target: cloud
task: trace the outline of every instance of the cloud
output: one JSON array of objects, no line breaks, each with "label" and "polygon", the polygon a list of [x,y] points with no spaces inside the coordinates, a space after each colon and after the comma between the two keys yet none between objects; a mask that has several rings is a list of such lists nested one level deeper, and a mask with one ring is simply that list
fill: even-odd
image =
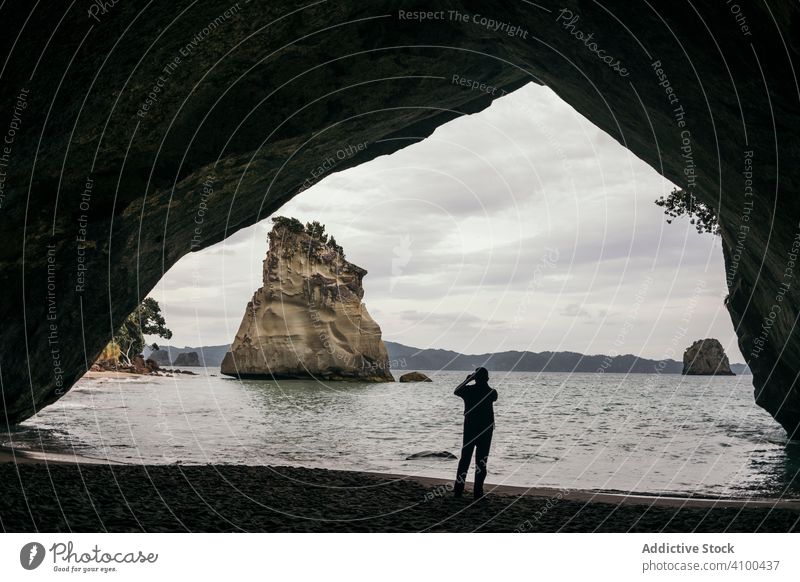
[{"label": "cloud", "polygon": [[[689,319],[686,341],[702,337],[719,337],[734,360],[739,360],[733,327],[721,301],[726,291],[719,239],[698,233],[684,220],[667,226],[661,209],[652,201],[671,190],[672,184],[574,111],[546,87],[530,85],[498,100],[481,113],[463,117],[438,128],[430,138],[390,155],[327,177],[286,204],[278,213],[323,222],[345,250],[348,259],[369,271],[364,280],[366,304],[388,338],[407,343],[482,353],[498,349],[571,350],[592,353],[609,352],[628,319],[635,318],[633,329],[625,334],[625,351],[660,358],[671,345],[677,324],[692,297],[699,304]],[[211,345],[232,340],[247,303],[261,283],[269,219],[232,235],[220,244],[183,258],[165,277],[153,294],[162,304],[178,344],[197,345],[199,338]],[[639,290],[649,281],[642,298]]]},{"label": "cloud", "polygon": [[565,317],[576,318],[590,318],[591,316],[589,312],[578,304],[576,303],[572,303],[564,307],[560,312],[560,314]]}]

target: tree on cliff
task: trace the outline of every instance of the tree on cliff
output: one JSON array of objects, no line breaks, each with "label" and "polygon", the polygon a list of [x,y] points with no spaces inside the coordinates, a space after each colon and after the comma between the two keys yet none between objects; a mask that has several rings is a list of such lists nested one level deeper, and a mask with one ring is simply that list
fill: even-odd
[{"label": "tree on cliff", "polygon": [[[141,353],[145,345],[144,335],[154,335],[167,339],[172,338],[172,332],[167,327],[158,302],[151,298],[146,298],[136,309],[133,313],[129,315],[111,340],[119,347],[121,361],[130,365],[132,358]],[[151,348],[158,351],[158,345],[154,343]]]},{"label": "tree on cliff", "polygon": [[311,238],[326,243],[328,239],[328,235],[325,232],[325,226],[316,221],[306,223],[305,231]]},{"label": "tree on cliff", "polygon": [[716,214],[713,208],[696,199],[694,195],[683,189],[675,188],[667,197],[661,196],[654,203],[664,209],[664,213],[668,216],[667,223],[671,223],[676,218],[685,215],[690,216],[690,224],[694,225],[698,233],[708,232],[714,234],[719,234],[719,227]]},{"label": "tree on cliff", "polygon": [[278,227],[282,227],[287,229],[291,232],[295,233],[299,233],[303,232],[304,228],[302,223],[295,218],[286,217],[282,216],[277,216],[272,218],[272,222]]},{"label": "tree on cliff", "polygon": [[343,248],[339,245],[338,244],[333,236],[330,236],[329,241],[328,239],[327,245],[331,248],[336,252],[344,257],[344,255]]}]

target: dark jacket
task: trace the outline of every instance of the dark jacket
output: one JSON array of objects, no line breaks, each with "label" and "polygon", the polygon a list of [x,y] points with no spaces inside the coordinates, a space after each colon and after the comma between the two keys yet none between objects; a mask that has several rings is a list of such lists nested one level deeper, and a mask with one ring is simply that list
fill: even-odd
[{"label": "dark jacket", "polygon": [[473,429],[481,431],[489,428],[493,428],[494,419],[493,404],[498,398],[498,393],[486,383],[477,383],[460,387],[455,390],[454,394],[460,397],[464,400],[465,408],[464,412],[465,420],[465,429]]}]

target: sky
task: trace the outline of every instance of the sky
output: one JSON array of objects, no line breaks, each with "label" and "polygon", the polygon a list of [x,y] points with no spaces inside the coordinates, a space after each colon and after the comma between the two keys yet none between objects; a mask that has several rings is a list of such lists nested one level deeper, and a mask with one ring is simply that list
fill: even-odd
[{"label": "sky", "polygon": [[[471,354],[509,350],[556,351],[682,359],[683,350],[698,338],[719,338],[732,362],[743,362],[723,300],[727,292],[719,237],[697,233],[685,218],[668,225],[655,199],[672,191],[672,184],[579,114],[547,88],[531,84],[495,101],[487,110],[446,123],[425,140],[352,169],[331,174],[286,204],[276,214],[321,221],[344,249],[348,260],[368,270],[364,283],[366,307],[382,329],[384,339],[422,348],[443,348]],[[266,219],[207,249],[187,255],[172,268],[150,295],[160,302],[175,346],[217,345],[232,342],[252,293],[260,286],[270,220]]]}]

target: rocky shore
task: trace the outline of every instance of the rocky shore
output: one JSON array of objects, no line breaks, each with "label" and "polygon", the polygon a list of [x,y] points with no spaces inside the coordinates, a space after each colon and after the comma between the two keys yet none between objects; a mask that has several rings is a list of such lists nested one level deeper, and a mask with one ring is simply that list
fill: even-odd
[{"label": "rocky shore", "polygon": [[665,498],[592,495],[585,492],[526,490],[512,488],[494,491],[486,502],[475,503],[470,499],[453,499],[445,482],[353,472],[287,467],[207,466],[148,466],[85,464],[20,464],[0,462],[0,523],[5,532],[241,532],[696,532],[790,532],[799,529],[800,511],[787,503],[752,505],[711,500],[699,502]]},{"label": "rocky shore", "polygon": [[114,377],[119,374],[123,375],[132,374],[136,375],[163,376],[170,376],[174,374],[180,374],[197,375],[195,372],[173,368],[173,369],[161,367],[157,361],[149,358],[145,360],[140,354],[132,359],[131,364],[126,364],[118,361],[106,360],[99,360],[92,365],[87,373],[88,377],[98,377],[105,374],[108,377]]}]

